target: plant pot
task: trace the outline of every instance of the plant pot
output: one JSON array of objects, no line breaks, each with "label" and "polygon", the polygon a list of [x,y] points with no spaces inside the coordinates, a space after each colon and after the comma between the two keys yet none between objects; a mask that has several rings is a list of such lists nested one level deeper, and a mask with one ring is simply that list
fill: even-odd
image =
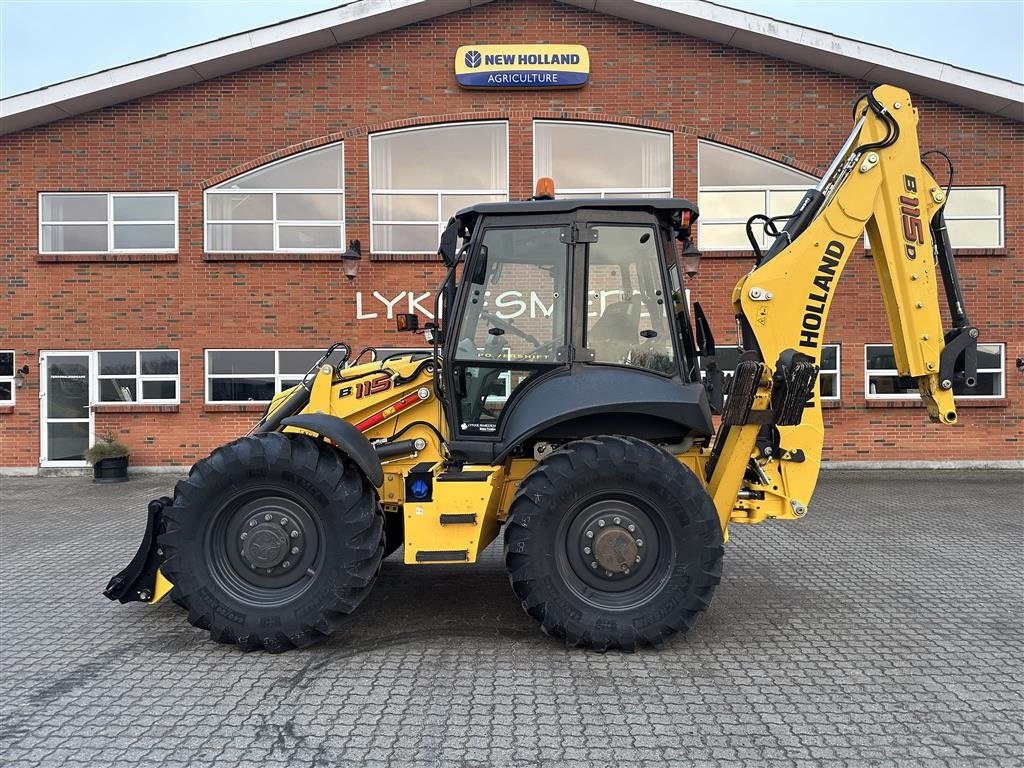
[{"label": "plant pot", "polygon": [[103,484],[126,482],[128,479],[128,456],[119,456],[100,459],[94,463],[94,483]]}]

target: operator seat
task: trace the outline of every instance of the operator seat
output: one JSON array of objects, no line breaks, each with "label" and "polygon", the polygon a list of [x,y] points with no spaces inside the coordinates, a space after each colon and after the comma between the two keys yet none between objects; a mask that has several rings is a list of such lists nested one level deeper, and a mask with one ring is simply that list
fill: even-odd
[{"label": "operator seat", "polygon": [[639,341],[639,326],[641,306],[639,294],[635,294],[625,300],[607,305],[603,313],[590,330],[587,341],[587,346],[595,352],[595,362],[624,363],[629,350]]}]

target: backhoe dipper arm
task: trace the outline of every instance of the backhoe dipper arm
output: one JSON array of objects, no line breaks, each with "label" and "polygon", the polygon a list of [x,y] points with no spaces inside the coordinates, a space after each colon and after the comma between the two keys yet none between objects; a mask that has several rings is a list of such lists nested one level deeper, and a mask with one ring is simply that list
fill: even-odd
[{"label": "backhoe dipper arm", "polygon": [[[824,433],[817,377],[830,307],[842,269],[866,229],[883,296],[899,375],[915,377],[931,420],[951,424],[957,419],[952,387],[955,380],[972,387],[975,379],[977,330],[969,325],[941,213],[947,196],[920,160],[917,132],[918,114],[905,90],[881,85],[856,104],[857,125],[819,186],[806,194],[774,244],[734,289],[733,303],[742,334],[743,351],[708,467],[709,487],[724,529],[730,521],[758,522],[766,517],[800,517],[805,513],[819,475]],[[938,301],[940,271],[955,328],[943,334]]]}]

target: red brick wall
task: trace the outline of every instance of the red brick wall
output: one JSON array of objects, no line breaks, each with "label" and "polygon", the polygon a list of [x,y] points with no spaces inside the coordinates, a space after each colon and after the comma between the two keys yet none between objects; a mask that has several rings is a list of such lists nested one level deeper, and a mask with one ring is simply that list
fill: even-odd
[{"label": "red brick wall", "polygon": [[[248,427],[257,414],[204,405],[204,348],[318,347],[342,337],[356,347],[367,343],[404,344],[371,295],[433,290],[441,275],[436,263],[363,262],[358,280],[349,284],[336,257],[303,261],[205,261],[203,251],[203,188],[254,163],[332,138],[346,140],[346,236],[369,243],[367,132],[448,120],[500,118],[509,120],[511,197],[526,198],[532,186],[532,118],[563,117],[646,125],[674,132],[675,194],[696,198],[696,139],[712,138],[821,173],[847,134],[850,105],[868,84],[768,57],[542,0],[500,2],[61,121],[0,138],[0,272],[4,286],[0,348],[12,348],[33,370],[14,407],[0,410],[0,466],[36,466],[39,446],[38,351],[170,347],[181,350],[181,406],[176,412],[104,412],[96,415],[97,432],[114,427],[132,447],[136,465],[187,464]],[[946,429],[928,423],[922,408],[868,407],[863,396],[863,343],[889,340],[870,260],[854,256],[835,302],[827,340],[842,342],[842,408],[827,410],[829,459],[1021,459],[1022,376],[1012,362],[1024,353],[1024,266],[1019,251],[1022,233],[1022,124],[919,97],[922,148],[945,147],[957,165],[956,184],[1005,184],[1007,248],[1000,254],[959,259],[973,320],[981,326],[983,339],[1007,342],[1006,400],[962,409],[960,425]],[[176,260],[145,263],[41,263],[37,243],[37,194],[52,191],[179,191],[180,250]],[[462,91],[455,85],[451,61],[459,44],[553,42],[585,44],[591,55],[591,83],[579,90],[514,92]],[[694,286],[725,344],[733,341],[728,296],[736,278],[750,267],[748,258],[708,256]],[[355,290],[379,313],[377,320],[355,320]]]}]

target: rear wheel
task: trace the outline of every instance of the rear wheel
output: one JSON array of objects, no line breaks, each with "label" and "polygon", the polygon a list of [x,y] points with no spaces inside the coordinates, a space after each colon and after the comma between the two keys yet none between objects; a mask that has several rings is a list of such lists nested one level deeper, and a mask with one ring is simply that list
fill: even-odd
[{"label": "rear wheel", "polygon": [[528,613],[542,623],[544,631],[565,641],[569,646],[588,646],[596,650],[657,645],[676,632],[688,630],[698,614],[708,606],[721,575],[722,533],[715,507],[700,481],[673,457],[649,443],[632,438],[604,436],[573,442],[544,458],[524,479],[511,507],[505,534],[505,558],[512,586]]},{"label": "rear wheel", "polygon": [[158,539],[165,556],[162,571],[175,585],[175,599],[188,610],[188,620],[220,642],[237,644],[244,649],[278,652],[310,644],[329,635],[362,601],[373,584],[383,552],[383,521],[375,491],[353,465],[348,464],[336,449],[307,437],[274,433],[241,439],[220,448],[195,465],[188,478],[177,483],[173,505],[164,509],[165,531]]}]

